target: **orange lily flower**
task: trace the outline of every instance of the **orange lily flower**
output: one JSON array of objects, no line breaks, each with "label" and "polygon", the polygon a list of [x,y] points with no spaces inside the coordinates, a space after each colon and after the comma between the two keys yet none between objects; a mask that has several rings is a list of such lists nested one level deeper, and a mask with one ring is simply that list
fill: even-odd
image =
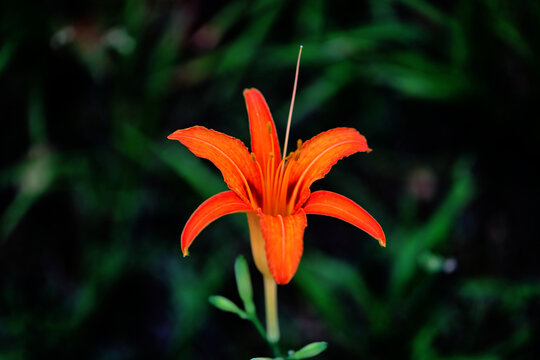
[{"label": "orange lily flower", "polygon": [[370,152],[365,137],[352,128],[337,128],[321,133],[303,144],[299,139],[297,150],[282,158],[274,122],[267,104],[262,94],[257,89],[245,89],[244,93],[249,119],[251,139],[251,154],[240,140],[219,132],[199,126],[175,131],[167,138],[178,140],[197,156],[211,161],[221,172],[230,190],[218,194],[208,199],[198,207],[187,222],[181,236],[181,245],[184,256],[188,255],[188,248],[199,233],[214,220],[228,214],[242,212],[246,213],[250,230],[252,250],[256,266],[265,277],[273,277],[278,284],[287,284],[296,272],[303,250],[303,233],[307,225],[306,214],[314,214],[330,216],[346,221],[360,228],[379,241],[380,245],[385,246],[385,236],[381,227],[373,217],[356,203],[341,195],[327,191],[309,191],[313,182],[324,177],[338,160],[357,152]]}]

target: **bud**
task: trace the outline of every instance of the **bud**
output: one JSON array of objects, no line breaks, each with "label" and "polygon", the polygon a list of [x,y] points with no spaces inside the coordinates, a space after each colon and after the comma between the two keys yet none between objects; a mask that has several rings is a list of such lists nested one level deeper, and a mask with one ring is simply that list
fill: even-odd
[{"label": "bud", "polygon": [[325,351],[327,347],[327,343],[323,341],[324,342],[315,342],[307,345],[295,352],[288,357],[291,359],[304,359],[314,357]]},{"label": "bud", "polygon": [[234,313],[236,314],[243,319],[246,319],[247,317],[246,313],[243,311],[235,304],[230,300],[222,296],[216,295],[214,296],[210,296],[208,300],[213,305],[219,309],[223,311]]}]

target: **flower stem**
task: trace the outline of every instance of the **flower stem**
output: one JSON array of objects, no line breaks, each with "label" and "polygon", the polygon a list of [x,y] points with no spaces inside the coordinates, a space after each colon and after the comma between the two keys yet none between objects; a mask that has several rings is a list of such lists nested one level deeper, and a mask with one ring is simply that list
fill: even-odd
[{"label": "flower stem", "polygon": [[248,319],[252,322],[257,330],[261,336],[268,344],[272,350],[274,354],[275,357],[281,357],[281,352],[280,350],[277,342],[273,342],[269,340],[267,334],[255,313],[248,315]]},{"label": "flower stem", "polygon": [[278,316],[277,307],[277,285],[273,278],[267,276],[263,276],[264,280],[265,301],[266,311],[266,319],[267,337],[269,342],[273,343],[277,343],[280,337]]}]

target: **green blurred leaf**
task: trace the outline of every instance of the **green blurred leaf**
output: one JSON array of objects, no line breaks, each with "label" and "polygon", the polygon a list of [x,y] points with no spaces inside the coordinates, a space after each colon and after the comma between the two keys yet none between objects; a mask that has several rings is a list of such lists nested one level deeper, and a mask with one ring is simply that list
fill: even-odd
[{"label": "green blurred leaf", "polygon": [[411,230],[401,229],[391,237],[402,239],[398,242],[388,248],[397,255],[393,265],[390,289],[396,301],[401,298],[401,294],[414,276],[419,264],[418,260],[422,253],[440,244],[448,237],[452,230],[454,222],[463,209],[472,199],[474,192],[474,187],[472,178],[470,161],[463,159],[454,165],[454,178],[452,187],[443,202],[426,224],[415,229]]},{"label": "green blurred leaf", "polygon": [[412,344],[412,358],[422,360],[497,360],[503,358],[499,353],[491,351],[486,351],[482,354],[470,355],[461,355],[445,356],[439,355],[437,348],[435,344],[437,336],[452,326],[452,322],[456,315],[452,310],[446,307],[442,307],[433,312],[428,320],[424,323],[422,327],[415,335]]},{"label": "green blurred leaf", "polygon": [[450,20],[449,16],[428,2],[423,0],[397,0],[415,10],[432,21],[436,23],[441,25],[448,24]]},{"label": "green blurred leaf", "polygon": [[[0,223],[1,233],[4,238],[8,237],[13,230],[32,206],[50,187],[58,176],[58,156],[52,152],[50,148],[46,146],[46,132],[45,125],[46,121],[43,106],[43,97],[39,87],[35,85],[30,92],[28,100],[28,128],[31,147],[26,158],[12,173],[7,172],[7,176],[12,183],[19,186],[19,191],[16,197],[9,205],[2,216]],[[2,171],[2,175],[6,175],[5,171]]]},{"label": "green blurred leaf", "polygon": [[[123,128],[124,135],[122,139],[119,143],[120,150],[131,158],[140,163],[144,163],[144,159],[150,154],[156,155],[178,175],[182,178],[202,197],[209,197],[226,189],[226,185],[220,176],[210,170],[205,162],[193,154],[175,141],[168,140],[165,136],[158,141],[150,139],[143,134],[140,130],[133,126],[125,124]],[[153,160],[147,164],[149,165],[153,164]]]},{"label": "green blurred leaf", "polygon": [[139,34],[142,27],[145,14],[145,2],[137,0],[126,0],[125,3],[123,13],[123,22],[126,27],[127,31],[134,34]]},{"label": "green blurred leaf", "polygon": [[[307,116],[307,114],[324,106],[325,103],[334,97],[345,86],[354,79],[351,75],[353,67],[348,63],[344,62],[337,65],[331,66],[312,83],[304,87],[302,91],[298,94],[295,106],[295,111],[294,115],[297,123]],[[288,105],[283,105],[278,114],[278,117],[285,118],[288,111]]]},{"label": "green blurred leaf", "polygon": [[461,69],[440,63],[436,63],[429,59],[415,52],[407,52],[403,53],[397,53],[375,62],[365,68],[360,70],[363,75],[373,78],[378,83],[390,86],[408,96],[430,99],[444,99],[462,96],[469,92],[473,89],[473,85],[469,80],[467,74],[463,73]]},{"label": "green blurred leaf", "polygon": [[[379,300],[374,297],[364,280],[361,273],[351,265],[342,260],[329,257],[323,254],[307,255],[302,259],[301,279],[299,280],[304,281],[303,272],[308,271],[313,274],[314,278],[319,279],[318,283],[320,287],[328,287],[325,292],[331,295],[333,299],[338,299],[341,294],[348,294],[361,309],[369,320],[371,325],[375,331],[384,331],[387,324],[387,316],[383,307]],[[339,304],[336,308],[331,310],[330,314],[339,309]]]},{"label": "green blurred leaf", "polygon": [[[165,279],[172,292],[171,300],[174,316],[174,326],[171,347],[177,351],[183,351],[192,342],[194,337],[206,326],[207,322],[209,307],[207,305],[208,294],[216,291],[222,286],[225,276],[221,262],[216,260],[225,253],[227,257],[231,257],[230,248],[225,246],[221,247],[218,245],[216,250],[206,254],[207,260],[203,269],[194,270],[189,264],[183,261],[179,261],[176,255],[165,257],[169,260],[166,263],[167,273]],[[159,269],[159,266],[154,269]]]},{"label": "green blurred leaf", "polygon": [[[266,56],[259,60],[264,68],[273,67],[271,68],[291,67],[291,55],[296,53],[300,44],[304,45],[302,57],[302,64],[306,67],[330,65],[339,67],[341,65],[348,69],[349,64],[342,61],[351,62],[355,60],[358,66],[363,66],[364,62],[390,43],[404,45],[420,41],[425,37],[425,33],[417,25],[393,22],[369,24],[350,29],[330,32],[325,33],[323,40],[308,38],[296,43],[271,47],[265,52]],[[361,56],[358,61],[356,56]]]},{"label": "green blurred leaf", "polygon": [[43,100],[43,96],[40,88],[35,85],[30,94],[29,99],[28,112],[29,132],[29,136],[32,143],[33,144],[37,145],[46,143],[47,139],[46,130],[46,122],[44,110]]},{"label": "green blurred leaf", "polygon": [[148,66],[148,83],[146,87],[147,95],[149,98],[155,101],[162,99],[166,91],[174,79],[173,72],[175,68],[175,60],[177,59],[184,29],[185,23],[177,21],[172,17],[167,24],[164,31],[155,45],[150,55]]},{"label": "green blurred leaf", "polygon": [[3,214],[0,222],[2,237],[7,238],[24,216],[38,199],[46,193],[57,177],[57,172],[58,158],[47,147],[38,145],[30,150],[28,157],[18,169],[11,175],[12,181],[20,188],[15,198],[9,205]]},{"label": "green blurred leaf", "polygon": [[515,311],[524,307],[530,301],[536,299],[540,299],[540,283],[536,282],[522,283],[512,284],[514,283],[507,283],[495,278],[480,278],[478,279],[469,279],[464,282],[459,290],[459,295],[468,301],[475,301],[481,303],[489,303],[494,301],[498,301],[505,307],[507,311]]},{"label": "green blurred leaf", "polygon": [[[250,24],[245,30],[234,42],[230,44],[222,55],[219,65],[216,70],[219,74],[227,73],[234,69],[245,69],[249,63],[257,53],[259,46],[263,41],[269,31],[277,16],[281,7],[284,2],[271,0],[262,0],[255,3],[250,10]],[[237,55],[242,53],[242,57]],[[244,71],[239,71],[240,75]]]},{"label": "green blurred leaf", "polygon": [[375,22],[395,22],[394,0],[370,0],[369,2],[372,16]]},{"label": "green blurred leaf", "polygon": [[[349,329],[349,325],[344,315],[341,310],[340,301],[335,295],[333,283],[328,281],[322,281],[318,273],[311,270],[305,257],[302,260],[302,265],[295,276],[295,281],[306,298],[309,303],[317,309],[325,319],[328,324],[337,332],[346,333]],[[316,267],[318,266],[315,261],[312,266]]]},{"label": "green blurred leaf", "polygon": [[519,30],[519,20],[511,16],[511,12],[504,8],[506,4],[495,1],[483,1],[487,11],[491,17],[490,22],[493,32],[497,36],[509,47],[514,49],[519,55],[526,58],[530,57],[533,53],[530,46]]},{"label": "green blurred leaf", "polygon": [[323,33],[325,22],[325,9],[323,0],[304,0],[302,6],[303,11],[298,14],[297,21],[298,34],[304,34],[303,38],[317,38]]},{"label": "green blurred leaf", "polygon": [[8,64],[13,54],[15,49],[15,45],[13,41],[8,41],[3,44],[3,45],[0,49],[0,73],[1,75],[4,69]]}]

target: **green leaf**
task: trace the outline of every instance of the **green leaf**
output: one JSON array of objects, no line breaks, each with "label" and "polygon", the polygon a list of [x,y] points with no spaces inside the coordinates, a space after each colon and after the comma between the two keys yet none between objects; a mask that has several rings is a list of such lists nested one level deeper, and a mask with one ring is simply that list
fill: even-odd
[{"label": "green leaf", "polygon": [[0,74],[8,64],[11,59],[13,54],[14,54],[15,46],[14,42],[10,41],[9,41],[3,45],[0,49]]},{"label": "green leaf", "polygon": [[[150,152],[154,154],[160,159],[185,181],[202,197],[209,197],[227,189],[221,177],[211,170],[203,160],[196,157],[188,150],[180,146],[175,142],[165,140],[165,136],[157,143],[149,138],[139,129],[130,125],[124,125],[122,129],[123,135],[119,142],[119,148],[123,153],[139,163],[143,163],[144,154]],[[200,181],[200,179],[205,179],[205,181]]]},{"label": "green leaf", "polygon": [[323,342],[315,342],[307,345],[290,355],[289,359],[304,359],[314,357],[318,355],[327,349],[327,342],[321,341]]},{"label": "green leaf", "polygon": [[253,294],[251,280],[248,266],[246,261],[244,257],[241,255],[236,258],[235,264],[235,275],[239,294],[244,304],[245,309],[248,314],[255,314],[255,306],[253,302]]},{"label": "green leaf", "polygon": [[235,304],[230,300],[222,296],[216,295],[214,296],[210,296],[209,298],[209,302],[213,305],[219,309],[223,311],[235,313],[236,314],[243,319],[247,319],[247,314],[242,310]]}]

